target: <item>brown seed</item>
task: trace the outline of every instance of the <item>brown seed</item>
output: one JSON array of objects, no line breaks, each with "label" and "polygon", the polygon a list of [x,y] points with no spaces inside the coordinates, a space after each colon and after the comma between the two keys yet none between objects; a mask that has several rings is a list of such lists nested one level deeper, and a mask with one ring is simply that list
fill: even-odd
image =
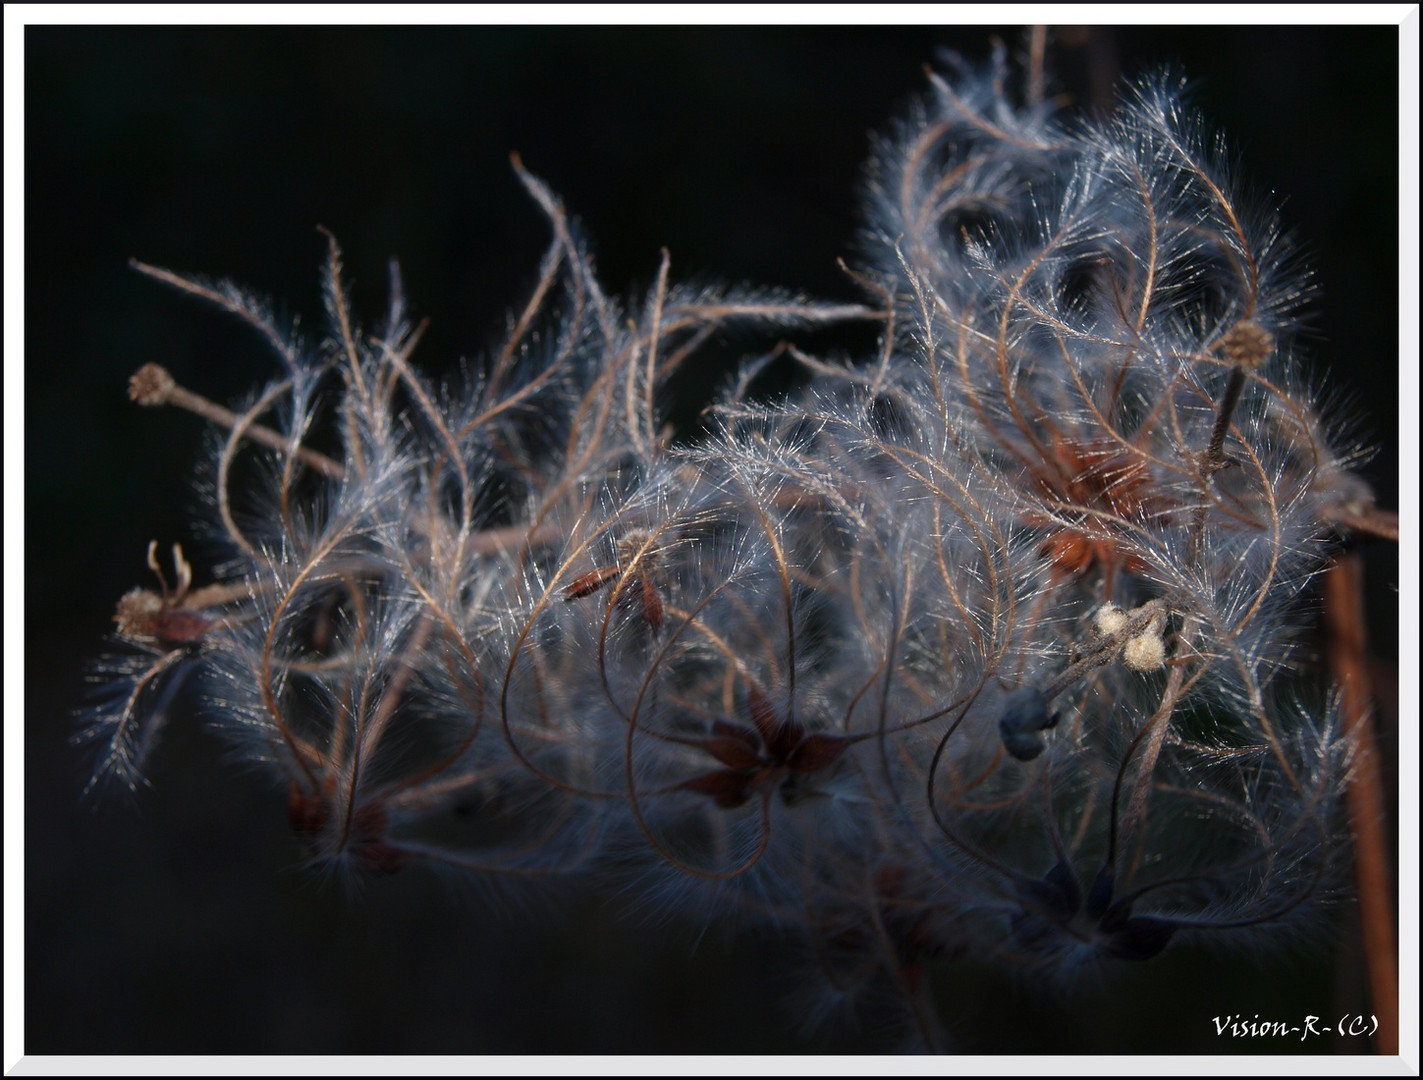
[{"label": "brown seed", "polygon": [[577,578],[563,589],[564,600],[573,600],[590,595],[598,591],[619,576],[620,572],[617,567],[610,566],[599,568],[584,574]]}]

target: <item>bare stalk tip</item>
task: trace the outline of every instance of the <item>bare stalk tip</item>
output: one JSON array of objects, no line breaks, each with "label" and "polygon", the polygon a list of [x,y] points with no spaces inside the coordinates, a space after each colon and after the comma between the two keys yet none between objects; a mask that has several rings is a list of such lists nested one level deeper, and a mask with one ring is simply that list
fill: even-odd
[{"label": "bare stalk tip", "polygon": [[1221,340],[1219,347],[1224,358],[1234,367],[1240,369],[1255,369],[1262,365],[1275,350],[1275,339],[1270,333],[1252,321],[1242,320],[1230,329]]},{"label": "bare stalk tip", "polygon": [[132,375],[129,382],[129,398],[141,406],[149,407],[167,404],[177,383],[167,369],[156,363],[147,363]]}]

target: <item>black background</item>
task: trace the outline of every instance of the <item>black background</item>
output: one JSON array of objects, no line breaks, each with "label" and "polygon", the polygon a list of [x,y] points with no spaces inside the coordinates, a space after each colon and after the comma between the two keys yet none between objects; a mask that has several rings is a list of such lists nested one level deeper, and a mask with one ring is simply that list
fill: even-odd
[{"label": "black background", "polygon": [[[774,943],[721,934],[605,896],[536,897],[402,873],[350,896],[301,870],[279,788],[236,764],[196,725],[173,724],[151,767],[156,786],[128,803],[80,804],[87,760],[66,741],[118,595],[146,579],[146,543],[188,539],[201,422],[180,412],[138,410],[125,399],[126,376],[151,359],[219,402],[233,399],[275,371],[254,334],[127,269],[129,258],[251,285],[320,336],[320,223],[341,239],[358,306],[373,320],[384,311],[387,258],[399,256],[413,309],[433,322],[417,359],[430,371],[484,351],[534,281],[547,227],[507,163],[513,150],[562,197],[592,238],[604,287],[622,296],[650,283],[665,245],[678,278],[779,284],[831,299],[859,299],[834,260],[853,253],[861,163],[869,143],[925,85],[923,68],[943,45],[982,59],[995,32],[1017,48],[1016,28],[630,29],[27,28],[25,32],[26,1050],[31,1053],[220,1053],[769,1052],[898,1048],[876,1020],[805,1031],[797,1002],[814,976]],[[1366,470],[1384,506],[1398,505],[1398,31],[1394,28],[1159,28],[1103,30],[1057,54],[1068,88],[1089,99],[1094,78],[1177,64],[1197,81],[1196,101],[1238,154],[1243,174],[1300,239],[1323,288],[1312,317],[1316,366],[1378,453]],[[941,972],[945,1026],[959,1049],[982,1052],[1364,1052],[1363,1042],[1217,1039],[1210,1017],[1234,1013],[1284,1019],[1365,1011],[1351,907],[1326,912],[1307,949],[1218,955],[1177,949],[1154,964],[1043,991],[973,966]],[[1396,551],[1370,544],[1372,629],[1383,675],[1397,670]]]}]

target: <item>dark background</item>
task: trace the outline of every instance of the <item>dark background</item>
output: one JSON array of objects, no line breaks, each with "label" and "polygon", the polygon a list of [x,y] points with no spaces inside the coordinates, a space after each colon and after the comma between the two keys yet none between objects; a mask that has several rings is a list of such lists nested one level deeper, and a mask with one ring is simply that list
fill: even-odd
[{"label": "dark background", "polygon": [[[384,312],[387,258],[399,256],[413,310],[433,323],[417,358],[429,371],[484,351],[534,281],[547,227],[508,167],[513,150],[559,194],[592,236],[604,287],[623,296],[653,280],[662,246],[671,249],[674,278],[779,284],[831,299],[859,299],[834,260],[853,251],[860,173],[870,130],[883,130],[925,86],[923,68],[943,45],[982,59],[994,32],[1020,46],[1016,28],[638,29],[28,28],[25,33],[26,1050],[31,1053],[230,1053],[757,1052],[894,1049],[875,1019],[807,1032],[791,1002],[811,975],[774,943],[710,932],[606,896],[532,897],[405,872],[349,895],[301,870],[279,790],[234,762],[195,724],[173,723],[151,766],[155,787],[127,803],[80,804],[87,759],[67,744],[88,661],[101,651],[117,596],[145,579],[147,541],[189,541],[197,501],[190,486],[203,426],[185,413],[140,410],[125,399],[127,375],[151,359],[219,402],[234,399],[276,369],[253,333],[127,269],[128,258],[248,284],[321,336],[319,223],[340,237],[358,306],[372,321]],[[1100,77],[1177,63],[1197,81],[1196,101],[1243,161],[1243,174],[1300,239],[1323,287],[1313,315],[1316,365],[1378,454],[1366,470],[1384,506],[1398,505],[1398,36],[1396,28],[1159,28],[1099,31],[1057,55],[1066,83],[1084,100]],[[947,1028],[961,1050],[984,1052],[1363,1052],[1363,1043],[1219,1040],[1210,1018],[1231,1013],[1275,1019],[1365,1011],[1351,907],[1327,912],[1310,948],[1229,957],[1176,949],[1156,963],[1075,986],[1033,990],[986,969],[946,968],[939,983]],[[1379,673],[1397,672],[1397,553],[1389,545],[1365,545]]]}]

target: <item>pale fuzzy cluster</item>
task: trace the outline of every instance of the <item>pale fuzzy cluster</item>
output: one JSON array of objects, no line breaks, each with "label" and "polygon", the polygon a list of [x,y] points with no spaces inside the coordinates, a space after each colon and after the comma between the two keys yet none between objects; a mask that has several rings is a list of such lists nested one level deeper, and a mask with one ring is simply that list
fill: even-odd
[{"label": "pale fuzzy cluster", "polygon": [[[148,271],[238,313],[262,332],[282,360],[280,375],[237,413],[205,412],[225,429],[214,469],[214,520],[230,556],[208,589],[149,592],[122,630],[139,649],[90,720],[107,772],[132,785],[177,671],[201,675],[209,719],[280,781],[294,829],[313,858],[368,872],[435,866],[506,880],[628,874],[652,905],[800,930],[833,992],[896,986],[932,1040],[923,969],[933,958],[983,953],[1019,967],[1072,971],[1093,960],[1148,960],[1178,937],[1295,924],[1329,887],[1345,756],[1327,699],[1304,705],[1282,683],[1302,585],[1323,566],[1330,508],[1348,476],[1297,368],[1294,315],[1302,287],[1272,222],[1245,217],[1172,84],[1146,84],[1101,126],[1057,120],[1046,105],[1010,103],[1003,64],[943,79],[873,155],[860,305],[825,305],[778,292],[712,292],[675,286],[666,261],[642,306],[626,311],[602,291],[568,215],[543,184],[515,165],[554,228],[535,293],[500,349],[459,387],[432,383],[411,362],[417,340],[396,281],[386,323],[366,331],[348,307],[334,240],[326,279],[331,338],[307,349],[237,290]],[[771,355],[804,369],[803,388],[781,401],[758,401],[754,364],[716,402],[714,434],[679,444],[664,424],[665,384],[724,325],[751,321],[791,339],[798,328],[856,319],[881,322],[881,351],[847,366],[783,345]],[[148,370],[134,395],[188,406],[195,396]]]}]

